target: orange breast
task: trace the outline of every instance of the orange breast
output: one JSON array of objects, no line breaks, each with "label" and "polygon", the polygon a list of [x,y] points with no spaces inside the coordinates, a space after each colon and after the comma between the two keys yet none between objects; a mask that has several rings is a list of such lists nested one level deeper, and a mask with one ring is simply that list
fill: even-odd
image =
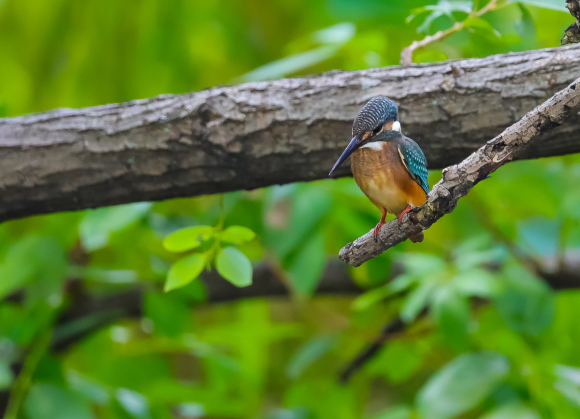
[{"label": "orange breast", "polygon": [[360,148],[352,154],[351,161],[352,172],[359,187],[379,210],[385,209],[388,213],[399,214],[410,204],[414,206],[422,205],[426,200],[426,194],[416,181],[411,177],[402,162],[395,143],[383,142],[382,151],[369,148]]}]

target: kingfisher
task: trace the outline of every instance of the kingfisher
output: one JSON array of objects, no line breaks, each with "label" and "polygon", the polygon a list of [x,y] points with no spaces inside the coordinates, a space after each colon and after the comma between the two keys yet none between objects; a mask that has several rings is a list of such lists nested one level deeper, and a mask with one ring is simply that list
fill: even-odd
[{"label": "kingfisher", "polygon": [[[396,215],[400,224],[405,214],[415,207],[425,203],[429,192],[427,162],[423,152],[418,144],[401,133],[401,126],[398,120],[398,105],[392,100],[383,96],[377,96],[369,100],[362,108],[354,121],[352,131],[353,138],[336,162],[329,175],[350,156],[352,172],[357,185],[368,198],[381,212],[381,218],[374,230],[374,240],[378,240],[379,231],[384,224],[387,213]],[[409,238],[415,243],[423,241],[423,231]]]}]

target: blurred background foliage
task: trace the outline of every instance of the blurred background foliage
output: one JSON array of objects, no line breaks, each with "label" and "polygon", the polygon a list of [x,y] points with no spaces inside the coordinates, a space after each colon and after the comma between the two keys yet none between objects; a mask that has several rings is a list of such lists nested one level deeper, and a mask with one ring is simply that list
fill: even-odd
[{"label": "blurred background foliage", "polygon": [[[580,159],[575,156],[511,163],[474,190],[453,213],[433,226],[422,245],[405,244],[349,272],[363,292],[358,295],[314,296],[321,275],[343,245],[372,228],[380,215],[350,179],[319,181],[230,194],[48,215],[6,222],[0,225],[0,384],[6,418],[48,419],[129,418],[405,419],[472,418],[497,419],[578,418],[580,414],[580,291],[555,292],[531,270],[529,261],[553,259],[580,247]],[[124,0],[0,0],[0,116],[10,116],[62,107],[81,107],[201,89],[222,84],[309,74],[335,69],[354,70],[397,64],[401,50],[415,40],[466,20],[470,11],[481,9],[487,1],[383,0]],[[572,17],[564,10],[564,0],[533,0],[518,2],[499,1],[496,9],[466,23],[464,30],[415,54],[414,62],[430,62],[557,46]],[[241,226],[254,232],[236,230],[227,266],[239,286],[248,282],[246,259],[256,266],[269,265],[288,289],[290,297],[244,299],[224,304],[208,304],[204,285],[189,272],[207,266],[194,256],[206,250],[201,243],[189,257],[185,278],[177,273],[163,292],[170,266],[184,256],[180,243],[162,243],[169,234],[185,227],[218,226],[214,234],[224,234],[228,227]],[[338,384],[338,373],[392,319],[400,315],[409,327],[393,339],[346,384]],[[141,290],[138,312],[126,317],[113,310],[67,319],[67,310],[136,289]],[[437,182],[441,173],[431,172],[430,183]]]}]

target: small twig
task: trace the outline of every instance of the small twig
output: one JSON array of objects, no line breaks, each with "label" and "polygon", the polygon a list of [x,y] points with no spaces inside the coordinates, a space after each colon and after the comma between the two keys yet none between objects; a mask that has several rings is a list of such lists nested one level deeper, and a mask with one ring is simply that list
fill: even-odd
[{"label": "small twig", "polygon": [[385,325],[379,336],[376,337],[372,343],[361,351],[348,365],[339,375],[339,382],[344,384],[348,382],[351,376],[376,355],[377,352],[382,348],[386,341],[392,338],[393,336],[403,332],[406,330],[406,324],[399,318],[395,318]]},{"label": "small twig", "polygon": [[565,30],[565,34],[561,40],[561,45],[565,45],[575,43],[580,43],[580,0],[567,0],[566,6],[570,12],[578,21],[572,24]]},{"label": "small twig", "polygon": [[3,419],[17,419],[21,407],[31,385],[33,375],[41,358],[46,352],[50,344],[52,332],[52,327],[45,331],[41,331],[39,335],[33,340],[29,353],[24,362],[23,368],[13,384],[5,414]]},{"label": "small twig", "polygon": [[[447,38],[455,33],[465,29],[465,21],[457,22],[450,28],[446,30],[437,32],[433,35],[427,36],[419,41],[413,41],[411,45],[402,50],[400,63],[404,66],[410,66],[413,62],[413,55],[414,51],[425,47],[430,44]],[[478,18],[490,11],[499,8],[497,5],[497,0],[491,0],[488,4],[478,11],[473,11],[469,13],[468,18]]]},{"label": "small twig", "polygon": [[373,230],[342,248],[339,254],[340,259],[353,266],[359,266],[366,261],[379,255],[390,248],[427,229],[440,218],[454,210],[459,199],[467,194],[476,184],[485,179],[503,165],[517,157],[538,136],[558,126],[571,116],[577,114],[580,107],[580,78],[527,114],[519,121],[506,129],[498,136],[491,140],[460,163],[444,169],[442,180],[438,182],[428,196],[427,203],[421,207],[413,209],[404,219],[402,224],[395,219],[383,227],[379,233],[378,241],[373,240]]}]

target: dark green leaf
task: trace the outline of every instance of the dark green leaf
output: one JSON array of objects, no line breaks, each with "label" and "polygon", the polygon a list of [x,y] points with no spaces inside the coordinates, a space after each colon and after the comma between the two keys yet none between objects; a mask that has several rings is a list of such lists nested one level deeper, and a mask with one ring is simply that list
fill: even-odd
[{"label": "dark green leaf", "polygon": [[442,334],[449,345],[454,348],[460,350],[465,348],[468,338],[468,329],[470,318],[470,308],[468,300],[463,296],[455,292],[453,288],[449,285],[438,289],[436,293],[431,306],[433,315],[439,327]]},{"label": "dark green leaf", "polygon": [[497,298],[497,304],[499,313],[509,327],[519,333],[523,333],[534,336],[538,336],[548,328],[552,323],[555,313],[555,303],[553,294],[546,284],[531,275],[522,268],[516,266],[506,270],[506,275],[502,282],[504,287]]}]

